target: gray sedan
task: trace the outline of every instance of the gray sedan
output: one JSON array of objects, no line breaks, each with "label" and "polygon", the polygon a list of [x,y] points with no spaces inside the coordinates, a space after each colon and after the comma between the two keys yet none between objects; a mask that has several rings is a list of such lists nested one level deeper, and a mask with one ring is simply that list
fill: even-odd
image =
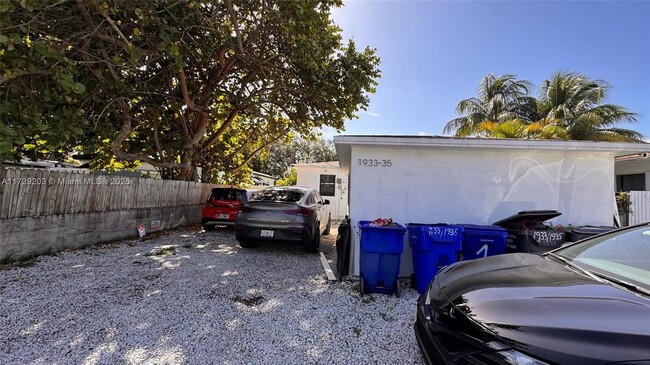
[{"label": "gray sedan", "polygon": [[330,234],[331,219],[328,200],[324,200],[315,189],[291,186],[293,187],[271,187],[258,192],[252,200],[243,205],[236,217],[235,224],[235,236],[241,246],[247,248],[255,247],[259,242],[292,242],[302,244],[306,252],[317,252],[320,244],[320,234]]}]

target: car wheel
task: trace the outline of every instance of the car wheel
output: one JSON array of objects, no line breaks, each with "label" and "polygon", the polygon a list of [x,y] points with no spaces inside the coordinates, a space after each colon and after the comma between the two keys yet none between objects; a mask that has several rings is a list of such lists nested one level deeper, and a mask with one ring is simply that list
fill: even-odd
[{"label": "car wheel", "polygon": [[328,222],[325,231],[324,230],[323,235],[329,235],[331,230],[331,214],[328,218]]},{"label": "car wheel", "polygon": [[215,227],[214,225],[210,225],[204,224],[203,227],[204,230],[207,231],[212,231],[216,228]]},{"label": "car wheel", "polygon": [[244,240],[239,240],[239,245],[243,248],[253,248],[257,246],[257,244],[250,241]]},{"label": "car wheel", "polygon": [[304,249],[306,252],[313,253],[318,252],[319,247],[320,243],[320,234],[317,229],[315,236],[312,241],[305,244]]}]

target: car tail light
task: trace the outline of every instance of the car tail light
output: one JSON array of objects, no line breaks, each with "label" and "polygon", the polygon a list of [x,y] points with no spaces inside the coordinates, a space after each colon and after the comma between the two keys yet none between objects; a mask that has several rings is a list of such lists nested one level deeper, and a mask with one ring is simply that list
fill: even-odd
[{"label": "car tail light", "polygon": [[290,230],[290,233],[294,235],[301,235],[303,234],[303,230]]},{"label": "car tail light", "polygon": [[298,208],[300,209],[295,209],[285,210],[283,211],[287,214],[306,216],[307,216],[311,215],[313,212],[311,209],[307,208]]}]

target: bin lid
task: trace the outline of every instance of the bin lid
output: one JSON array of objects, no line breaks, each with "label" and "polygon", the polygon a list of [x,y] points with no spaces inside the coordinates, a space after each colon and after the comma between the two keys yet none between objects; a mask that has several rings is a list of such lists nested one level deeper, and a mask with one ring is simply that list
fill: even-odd
[{"label": "bin lid", "polygon": [[460,224],[458,225],[464,228],[466,232],[474,230],[479,231],[495,231],[502,232],[506,230],[502,227],[495,225],[485,225],[465,224]]},{"label": "bin lid", "polygon": [[532,211],[521,211],[516,214],[506,218],[493,223],[494,225],[501,226],[511,226],[516,224],[521,225],[525,221],[533,220],[544,221],[554,218],[561,215],[561,213],[557,211],[553,210],[536,210]]},{"label": "bin lid", "polygon": [[616,229],[616,227],[608,226],[592,226],[586,225],[588,226],[581,226],[575,227],[568,231],[568,232],[572,232],[576,234],[583,234],[594,235],[608,232]]}]

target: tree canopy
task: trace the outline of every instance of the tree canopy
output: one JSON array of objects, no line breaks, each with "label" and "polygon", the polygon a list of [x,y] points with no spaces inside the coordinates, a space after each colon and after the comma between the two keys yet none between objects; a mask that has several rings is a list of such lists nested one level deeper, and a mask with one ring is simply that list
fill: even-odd
[{"label": "tree canopy", "polygon": [[340,0],[247,0],[155,1],[118,0],[90,1],[0,0],[0,108],[0,158],[62,154],[75,150],[99,154],[94,166],[104,169],[114,160],[128,163],[147,162],[171,176],[197,180],[199,167],[203,180],[242,181],[250,171],[248,164],[261,152],[278,141],[290,140],[294,134],[313,136],[317,127],[328,126],[342,131],[345,120],[356,118],[356,111],[368,108],[368,93],[374,92],[380,73],[375,50],[368,47],[359,50],[352,40],[344,44],[340,29],[331,21],[330,8],[343,5]]},{"label": "tree canopy", "polygon": [[505,75],[497,77],[492,74],[488,74],[483,78],[477,91],[479,96],[463,100],[457,105],[456,110],[458,114],[464,115],[449,122],[444,129],[445,134],[454,130],[458,136],[463,136],[481,134],[484,130],[483,123],[497,123],[516,118],[514,107],[521,104],[523,99],[527,97],[530,85],[527,81],[518,81],[514,75]]},{"label": "tree canopy", "polygon": [[529,95],[530,82],[517,80],[513,75],[496,76],[489,74],[484,78],[478,90],[479,96],[463,100],[458,104],[457,112],[463,115],[447,123],[444,132],[455,132],[455,136],[482,136],[500,138],[524,138],[603,141],[630,142],[645,142],[642,134],[633,130],[616,127],[620,122],[635,123],[637,115],[618,105],[603,103],[607,96],[610,86],[602,80],[593,80],[579,73],[567,72],[556,72],[551,79],[543,82],[537,100]]},{"label": "tree canopy", "polygon": [[299,163],[308,163],[334,161],[337,160],[337,156],[333,141],[320,138],[311,139],[301,138],[295,138],[286,143],[276,143],[270,146],[267,150],[254,160],[251,166],[254,170],[274,176],[283,177],[287,175],[290,171],[290,166]]}]

